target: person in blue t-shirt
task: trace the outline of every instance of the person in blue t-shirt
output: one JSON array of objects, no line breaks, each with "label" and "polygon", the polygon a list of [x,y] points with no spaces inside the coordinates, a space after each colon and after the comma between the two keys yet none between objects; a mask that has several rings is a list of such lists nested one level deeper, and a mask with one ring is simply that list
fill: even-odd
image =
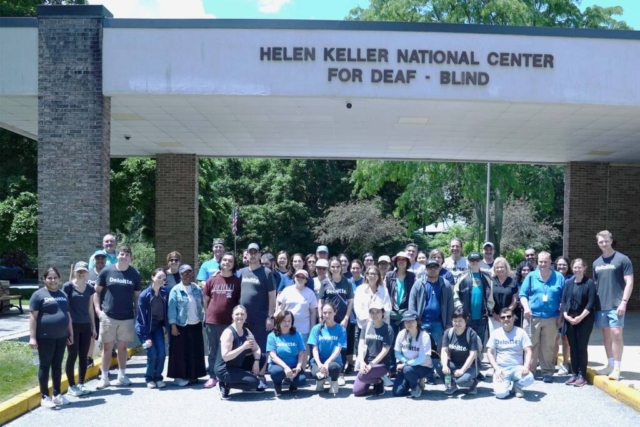
[{"label": "person in blue t-shirt", "polygon": [[209,277],[213,276],[220,268],[220,262],[225,252],[225,248],[224,243],[222,239],[217,238],[213,240],[213,255],[212,259],[207,261],[202,264],[198,272],[197,279],[196,279],[201,288],[204,286]]},{"label": "person in blue t-shirt", "polygon": [[305,384],[306,380],[306,376],[303,367],[306,363],[307,358],[306,345],[300,333],[295,330],[293,314],[290,311],[286,310],[276,314],[274,330],[268,335],[266,349],[270,357],[269,372],[274,385],[276,397],[280,396],[282,392],[282,383],[285,378],[290,379],[289,391],[293,393],[297,391],[299,386]]},{"label": "person in blue t-shirt", "polygon": [[331,393],[335,396],[339,390],[339,385],[338,380],[343,368],[343,361],[341,355],[341,350],[347,346],[346,339],[347,333],[344,327],[340,324],[335,322],[335,316],[337,312],[336,306],[329,302],[325,302],[321,308],[323,322],[312,328],[308,341],[308,345],[312,346],[312,355],[311,364],[312,374],[317,378],[316,387],[316,391],[323,391],[327,376],[331,381]]}]

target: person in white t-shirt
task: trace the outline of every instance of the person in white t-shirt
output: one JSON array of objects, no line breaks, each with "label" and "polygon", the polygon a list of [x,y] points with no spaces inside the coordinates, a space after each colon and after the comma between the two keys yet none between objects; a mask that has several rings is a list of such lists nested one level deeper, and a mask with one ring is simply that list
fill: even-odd
[{"label": "person in white t-shirt", "polygon": [[311,328],[316,325],[318,303],[316,295],[314,291],[307,287],[309,276],[307,271],[303,269],[298,269],[294,275],[294,286],[288,286],[278,295],[277,299],[278,307],[277,311],[280,312],[286,310],[290,311],[294,318],[296,329],[302,336],[305,343],[307,342]]},{"label": "person in white t-shirt", "polygon": [[455,281],[457,282],[459,277],[463,274],[469,270],[467,258],[462,255],[462,250],[463,244],[460,238],[454,237],[456,238],[451,239],[449,248],[451,255],[444,260],[442,267],[450,271],[454,277]]},{"label": "person in white t-shirt", "polygon": [[494,392],[497,398],[502,399],[508,397],[513,385],[513,391],[516,397],[520,398],[524,397],[522,389],[531,385],[534,381],[534,377],[530,370],[532,355],[532,343],[527,333],[522,329],[514,325],[513,311],[506,306],[500,313],[502,327],[493,330],[487,344],[487,357],[494,370],[493,378]]}]

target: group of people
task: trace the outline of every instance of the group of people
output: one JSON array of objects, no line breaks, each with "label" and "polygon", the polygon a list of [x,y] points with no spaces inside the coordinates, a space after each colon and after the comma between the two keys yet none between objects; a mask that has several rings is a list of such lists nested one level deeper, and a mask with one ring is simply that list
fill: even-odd
[{"label": "group of people", "polygon": [[[282,394],[285,386],[293,394],[312,377],[319,392],[327,388],[334,395],[346,384],[345,375],[357,373],[353,383],[353,395],[384,394],[387,386],[394,396],[420,397],[426,384],[444,383],[447,396],[464,387],[470,395],[477,393],[484,348],[493,371],[494,392],[497,398],[523,397],[523,389],[532,384],[539,364],[542,380],[552,383],[559,340],[564,336],[563,349],[570,348],[571,376],[566,384],[579,387],[586,384],[587,346],[594,324],[602,329],[609,364],[604,373],[614,380],[619,379],[623,344],[624,313],[634,285],[630,259],[612,248],[612,234],[605,230],[595,236],[603,255],[593,262],[593,279],[586,276],[587,264],[582,260],[557,259],[554,267],[549,253],[528,249],[514,273],[505,257],[494,258],[494,244],[486,242],[481,253],[474,251],[463,257],[461,239],[451,239],[448,258],[437,248],[425,254],[413,242],[393,257],[365,254],[362,261],[342,255],[330,257],[327,246],[319,246],[315,254],[261,253],[258,244],[252,242],[243,253],[243,267],[239,269],[233,252],[226,252],[222,239],[214,239],[212,259],[202,264],[197,275],[176,250],[168,254],[166,266],[155,269],[145,290],[128,246],[116,247],[113,235],[104,236],[103,249],[93,254],[89,262],[76,262],[71,280],[60,286],[61,275],[54,266],[43,272],[44,285],[31,298],[30,345],[38,351],[42,405],[49,408],[70,403],[60,391],[61,368],[65,347],[68,351],[66,366],[70,395],[81,396],[91,392],[84,384],[94,340],[98,338],[102,354],[101,377],[96,389],[110,387],[109,369],[114,348],[119,362],[115,385],[126,386],[132,383],[126,375],[127,345],[137,335],[147,355],[145,379],[148,388],[165,388],[163,373],[168,352],[167,376],[178,386],[187,386],[208,375],[203,388],[218,388],[221,398],[230,399],[230,389],[258,392],[267,390],[266,373],[270,375],[276,397]],[[53,380],[53,399],[48,392],[49,373]],[[73,377],[76,359],[79,363],[78,383]]]}]

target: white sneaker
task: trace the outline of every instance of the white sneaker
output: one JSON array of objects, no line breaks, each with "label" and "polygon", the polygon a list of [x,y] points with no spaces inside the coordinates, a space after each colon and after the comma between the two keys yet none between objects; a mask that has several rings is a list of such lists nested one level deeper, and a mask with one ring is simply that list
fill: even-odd
[{"label": "white sneaker", "polygon": [[258,388],[261,389],[265,389],[267,388],[267,384],[266,384],[265,380],[261,379],[259,382],[259,384]]},{"label": "white sneaker", "polygon": [[155,382],[151,381],[150,381],[148,382],[147,383],[147,388],[152,389],[158,388],[157,387],[157,386]]},{"label": "white sneaker", "polygon": [[331,381],[330,390],[330,391],[333,395],[337,395],[339,392],[339,382],[337,381]]},{"label": "white sneaker", "polygon": [[56,405],[49,396],[45,396],[47,397],[43,397],[41,401],[41,406],[45,408],[52,409],[53,409],[57,406]]},{"label": "white sneaker", "polygon": [[612,380],[616,381],[620,381],[621,373],[620,369],[614,367],[608,376],[609,379]]},{"label": "white sneaker", "polygon": [[54,396],[54,398],[52,400],[53,403],[58,406],[67,405],[71,404],[70,403],[66,398],[64,395],[60,394],[56,396]]},{"label": "white sneaker", "polygon": [[174,384],[179,387],[184,387],[188,385],[189,383],[189,381],[185,379],[177,378],[174,380]]},{"label": "white sneaker", "polygon": [[346,385],[346,381],[344,377],[340,376],[337,381],[338,385],[340,386],[344,386]]},{"label": "white sneaker", "polygon": [[606,367],[598,371],[597,370],[597,375],[605,375],[607,376],[611,374],[613,370],[613,367],[611,366],[606,366]]},{"label": "white sneaker", "polygon": [[67,394],[75,397],[79,397],[83,395],[83,393],[79,386],[77,385],[73,385],[75,386],[70,386],[67,392]]},{"label": "white sneaker", "polygon": [[321,380],[316,380],[316,386],[315,390],[320,392],[324,390],[325,380],[323,379]]},{"label": "white sneaker", "polygon": [[106,388],[110,386],[110,381],[108,377],[104,378],[104,375],[103,378],[101,378],[96,387],[97,390],[101,390]]},{"label": "white sneaker", "polygon": [[421,397],[422,392],[422,388],[418,385],[414,390],[412,390],[410,394],[411,398],[417,398]]},{"label": "white sneaker", "polygon": [[389,375],[386,375],[382,377],[382,380],[385,387],[392,387],[394,383],[393,382],[388,376]]},{"label": "white sneaker", "polygon": [[157,381],[156,383],[156,387],[158,388],[162,388],[166,387],[166,383],[162,381]]},{"label": "white sneaker", "polygon": [[127,386],[131,385],[131,382],[126,375],[118,375],[115,385],[120,386]]},{"label": "white sneaker", "polygon": [[82,395],[87,395],[92,393],[92,391],[91,390],[87,388],[85,384],[81,384],[78,386],[82,393]]},{"label": "white sneaker", "polygon": [[558,367],[558,374],[561,375],[567,375],[569,373],[567,367],[563,364]]}]

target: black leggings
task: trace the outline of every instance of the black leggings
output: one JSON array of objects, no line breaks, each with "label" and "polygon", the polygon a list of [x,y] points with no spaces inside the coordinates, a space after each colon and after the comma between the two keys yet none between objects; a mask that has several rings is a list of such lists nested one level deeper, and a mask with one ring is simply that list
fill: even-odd
[{"label": "black leggings", "polygon": [[62,364],[67,338],[37,338],[39,360],[38,377],[40,389],[42,397],[49,396],[49,372],[51,372],[53,387],[53,396],[60,395],[61,386]]},{"label": "black leggings", "polygon": [[80,353],[79,362],[79,373],[78,384],[84,384],[87,367],[87,356],[92,337],[91,328],[91,323],[73,323],[74,340],[72,345],[67,345],[68,354],[65,371],[69,382],[69,386],[75,386],[75,380],[74,369],[76,360]]},{"label": "black leggings", "polygon": [[[221,381],[231,388],[239,389],[245,391],[251,391],[257,389],[260,381],[251,371],[253,366],[254,360],[253,356],[249,356],[244,359],[243,365],[240,367],[227,367],[225,366],[221,369],[216,371],[216,375],[219,381]],[[259,361],[260,371],[263,368],[267,361],[265,355],[261,355],[260,362]]]},{"label": "black leggings", "polygon": [[572,325],[568,322],[564,322],[567,326],[567,332],[566,334],[569,342],[572,372],[575,374],[579,374],[586,378],[586,374],[588,359],[588,345],[590,336],[594,326],[594,314],[591,313],[577,325]]}]

